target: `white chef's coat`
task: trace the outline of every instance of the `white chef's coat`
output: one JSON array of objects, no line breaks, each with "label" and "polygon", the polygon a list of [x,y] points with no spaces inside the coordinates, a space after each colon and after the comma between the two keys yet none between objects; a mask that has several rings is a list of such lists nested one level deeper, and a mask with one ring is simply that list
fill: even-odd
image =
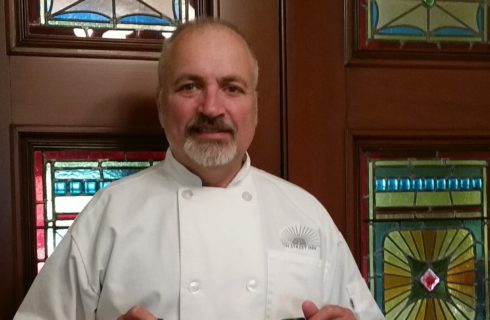
[{"label": "white chef's coat", "polygon": [[362,278],[342,236],[323,207],[313,196],[296,186],[251,166],[249,158],[228,188],[203,187],[200,179],[176,161],[169,150],[165,162],[114,183],[97,193],[77,219],[38,275],[14,319],[115,319],[136,304],[143,306],[156,316],[168,320],[226,320],[252,320],[293,318],[302,316],[301,305],[305,299],[314,301],[317,305],[334,304],[353,309],[360,319],[383,319],[382,315]]}]

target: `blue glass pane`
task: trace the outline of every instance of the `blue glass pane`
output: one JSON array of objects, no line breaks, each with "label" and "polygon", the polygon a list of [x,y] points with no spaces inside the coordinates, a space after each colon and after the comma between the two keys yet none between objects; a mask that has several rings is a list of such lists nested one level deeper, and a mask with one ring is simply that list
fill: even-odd
[{"label": "blue glass pane", "polygon": [[444,27],[446,28],[437,29],[432,32],[434,36],[441,36],[460,37],[471,37],[478,36],[475,33],[470,30],[462,28],[452,27]]},{"label": "blue glass pane", "polygon": [[471,179],[471,189],[476,190],[481,190],[482,188],[482,179],[480,178],[475,178]]},{"label": "blue glass pane", "polygon": [[401,178],[399,182],[399,189],[402,191],[410,191],[411,189],[411,183],[410,179],[406,178]]},{"label": "blue glass pane", "polygon": [[110,184],[111,181],[103,181],[99,183],[99,188],[102,189],[106,187]]},{"label": "blue glass pane", "polygon": [[446,179],[442,178],[438,178],[437,180],[436,178],[436,190],[446,190]]},{"label": "blue glass pane", "polygon": [[54,185],[54,193],[57,195],[62,195],[66,194],[66,183],[64,182],[55,182]]},{"label": "blue glass pane", "polygon": [[398,189],[398,179],[394,178],[390,178],[392,179],[388,179],[387,187],[388,191],[397,191]]},{"label": "blue glass pane", "polygon": [[386,28],[380,29],[377,33],[381,34],[382,35],[390,35],[409,36],[422,36],[426,33],[423,30],[412,27],[388,27]]},{"label": "blue glass pane", "polygon": [[476,20],[477,20],[478,31],[481,32],[483,31],[483,26],[484,10],[482,6],[480,5],[477,11],[477,16]]},{"label": "blue glass pane", "polygon": [[69,21],[84,22],[92,22],[109,23],[111,20],[107,17],[99,14],[91,13],[66,13],[68,14],[64,14],[58,15],[53,17],[53,20]]},{"label": "blue glass pane", "polygon": [[470,179],[468,178],[464,178],[460,179],[460,189],[463,190],[469,190],[470,188]]},{"label": "blue glass pane", "polygon": [[458,190],[459,186],[459,182],[458,179],[454,178],[450,178],[449,180],[448,178],[448,188],[451,190]]},{"label": "blue glass pane", "polygon": [[378,6],[376,2],[373,2],[373,4],[371,8],[371,18],[372,26],[376,26],[378,22]]},{"label": "blue glass pane", "polygon": [[103,173],[104,179],[109,179],[113,180],[122,178],[128,176],[137,172],[141,170],[139,169],[106,169],[108,170],[103,170]]},{"label": "blue glass pane", "polygon": [[84,184],[84,189],[86,194],[92,195],[96,193],[97,189],[97,185],[96,181],[85,181]]},{"label": "blue glass pane", "polygon": [[381,192],[386,190],[386,179],[376,179],[375,182],[375,191]]},{"label": "blue glass pane", "polygon": [[423,190],[428,191],[433,191],[435,188],[435,180],[431,178],[428,178],[423,180]]},{"label": "blue glass pane", "polygon": [[417,178],[413,179],[413,189],[416,191],[422,191],[423,189],[423,180],[420,178]]},{"label": "blue glass pane", "polygon": [[89,179],[100,179],[100,172],[97,170],[85,169],[80,169],[76,170],[59,170],[55,171],[54,175],[55,179],[78,179],[82,180]]},{"label": "blue glass pane", "polygon": [[168,20],[150,16],[140,15],[134,15],[132,16],[124,17],[119,20],[120,23],[131,24],[153,25],[159,25],[168,26],[172,23]]},{"label": "blue glass pane", "polygon": [[81,182],[77,181],[73,181],[69,183],[70,194],[77,195],[81,194],[82,190],[82,186]]}]

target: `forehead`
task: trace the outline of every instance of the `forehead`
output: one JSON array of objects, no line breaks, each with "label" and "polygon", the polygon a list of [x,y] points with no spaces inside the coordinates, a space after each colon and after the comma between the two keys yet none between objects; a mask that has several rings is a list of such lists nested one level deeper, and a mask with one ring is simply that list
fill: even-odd
[{"label": "forehead", "polygon": [[213,68],[216,72],[228,70],[235,70],[235,72],[251,72],[254,64],[254,59],[245,42],[242,38],[233,31],[223,26],[202,26],[197,28],[186,30],[176,38],[169,55],[170,69],[174,72],[178,70],[195,68],[200,67],[205,68]]}]

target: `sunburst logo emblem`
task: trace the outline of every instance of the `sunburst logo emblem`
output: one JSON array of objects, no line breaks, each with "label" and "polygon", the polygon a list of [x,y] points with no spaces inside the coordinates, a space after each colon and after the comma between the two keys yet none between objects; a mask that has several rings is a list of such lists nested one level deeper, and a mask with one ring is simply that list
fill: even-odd
[{"label": "sunburst logo emblem", "polygon": [[320,242],[319,233],[311,228],[306,226],[289,226],[282,231],[281,236],[282,245],[287,248],[295,249],[310,250],[316,250],[320,246]]}]

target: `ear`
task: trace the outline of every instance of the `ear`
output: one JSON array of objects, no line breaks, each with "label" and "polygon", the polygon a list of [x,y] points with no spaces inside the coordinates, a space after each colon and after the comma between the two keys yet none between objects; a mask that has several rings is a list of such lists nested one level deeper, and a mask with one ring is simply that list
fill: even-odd
[{"label": "ear", "polygon": [[156,101],[157,105],[159,121],[162,127],[163,128],[164,128],[164,124],[163,105],[163,100],[162,102],[163,96],[163,90],[160,88],[157,93]]}]

